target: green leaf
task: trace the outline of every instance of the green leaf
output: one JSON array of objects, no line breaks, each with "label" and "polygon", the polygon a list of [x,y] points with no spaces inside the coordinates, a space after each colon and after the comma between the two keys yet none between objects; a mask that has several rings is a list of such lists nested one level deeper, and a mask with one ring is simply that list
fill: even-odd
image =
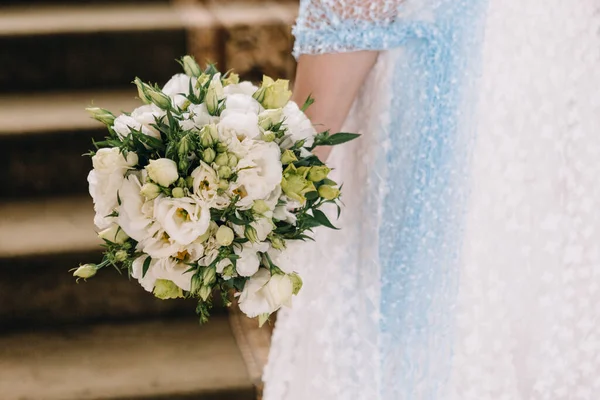
[{"label": "green leaf", "polygon": [[361,136],[360,134],[350,133],[341,132],[330,136],[327,140],[327,145],[337,145],[348,142],[357,138]]},{"label": "green leaf", "polygon": [[305,198],[308,200],[316,200],[319,196],[318,192],[316,191],[312,191],[305,194]]},{"label": "green leaf", "polygon": [[145,260],[143,265],[142,278],[144,278],[150,266],[152,259],[152,258],[148,256]]},{"label": "green leaf", "polygon": [[325,214],[321,211],[317,209],[313,209],[313,215],[316,220],[322,225],[332,229],[338,230],[339,228],[335,227],[329,220]]}]

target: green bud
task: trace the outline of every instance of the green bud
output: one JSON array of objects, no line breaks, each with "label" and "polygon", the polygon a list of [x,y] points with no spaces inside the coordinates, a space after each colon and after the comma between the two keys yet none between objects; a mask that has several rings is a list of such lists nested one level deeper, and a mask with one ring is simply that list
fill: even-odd
[{"label": "green bud", "polygon": [[219,107],[219,102],[224,98],[223,87],[219,78],[218,80],[216,74],[210,83],[206,94],[205,101],[209,115],[217,115]]},{"label": "green bud", "polygon": [[259,242],[257,235],[256,229],[250,225],[245,225],[244,235],[250,242],[257,243]]},{"label": "green bud", "polygon": [[187,55],[183,57],[182,62],[183,67],[185,74],[189,76],[196,77],[200,76],[202,74],[202,70],[201,69],[195,60],[192,56]]},{"label": "green bud", "polygon": [[290,164],[298,160],[293,151],[288,149],[283,152],[281,158],[281,163],[285,165]]},{"label": "green bud", "polygon": [[221,142],[218,142],[216,146],[216,149],[218,153],[222,153],[227,152],[228,148],[226,144]]},{"label": "green bud", "polygon": [[152,102],[152,101],[148,94],[146,93],[148,89],[152,88],[146,84],[142,82],[140,78],[136,77],[134,80],[134,82],[137,88],[139,98],[146,104],[148,104]]},{"label": "green bud", "polygon": [[276,136],[272,131],[267,131],[261,136],[263,137],[263,141],[267,142],[271,142],[275,140]]},{"label": "green bud", "polygon": [[147,91],[147,93],[152,103],[153,103],[160,108],[164,110],[167,110],[171,108],[171,101],[169,97],[160,91],[153,88],[150,89],[152,90]]},{"label": "green bud", "polygon": [[180,187],[175,187],[172,191],[172,197],[177,198],[181,198],[185,197],[185,195],[184,190]]},{"label": "green bud", "polygon": [[219,153],[216,157],[214,161],[217,165],[221,166],[225,166],[228,165],[229,159],[229,157],[227,153]]},{"label": "green bud", "polygon": [[115,117],[110,111],[100,108],[94,107],[90,107],[85,109],[88,111],[94,119],[108,126],[112,126],[114,123]]},{"label": "green bud", "polygon": [[264,200],[259,200],[254,201],[252,209],[255,213],[259,214],[263,214],[270,210],[269,206],[268,206]]},{"label": "green bud", "polygon": [[285,241],[279,236],[270,233],[269,237],[272,247],[278,250],[282,250],[285,249]]},{"label": "green bud", "polygon": [[186,188],[187,186],[186,179],[185,179],[181,177],[177,180],[176,186],[177,186],[181,188]]},{"label": "green bud", "polygon": [[326,178],[329,173],[332,170],[326,166],[312,166],[308,174],[308,179],[314,182],[318,182]]},{"label": "green bud", "polygon": [[284,171],[281,187],[284,193],[289,197],[303,203],[306,201],[305,194],[316,190],[314,183],[306,179],[309,168],[305,167],[295,168],[293,164],[289,164],[287,168]]},{"label": "green bud", "polygon": [[218,139],[218,131],[216,125],[212,124],[208,124],[203,127],[200,132],[201,144],[204,148],[212,147]]},{"label": "green bud", "polygon": [[161,192],[160,187],[157,185],[153,183],[148,182],[143,185],[140,192],[147,200],[152,200],[157,197]]},{"label": "green bud", "polygon": [[226,166],[220,166],[217,172],[219,177],[220,178],[225,179],[229,179],[232,175],[232,171],[230,167]]},{"label": "green bud", "polygon": [[219,245],[224,246],[230,246],[234,239],[234,234],[233,230],[229,227],[225,225],[221,225],[218,229],[216,233],[216,240]]},{"label": "green bud", "polygon": [[229,187],[229,182],[225,179],[220,179],[218,184],[218,188],[222,190],[227,190]]},{"label": "green bud", "polygon": [[178,154],[181,156],[179,157],[183,157],[187,156],[190,151],[192,146],[191,141],[191,140],[188,135],[186,135],[180,140],[178,148]]},{"label": "green bud", "polygon": [[207,163],[211,163],[215,160],[216,154],[215,150],[211,148],[206,148],[203,152],[202,156],[203,160]]},{"label": "green bud", "polygon": [[204,269],[202,278],[204,287],[205,286],[209,286],[213,285],[216,281],[216,268],[214,267],[208,267]]},{"label": "green bud", "polygon": [[232,72],[228,74],[228,75],[226,78],[222,79],[223,86],[226,86],[232,84],[238,84],[239,82],[239,75],[235,73]]},{"label": "green bud", "polygon": [[303,285],[303,282],[301,278],[298,274],[294,273],[288,275],[293,285],[293,295],[297,295],[301,289]]},{"label": "green bud", "polygon": [[183,297],[183,293],[182,289],[178,287],[175,283],[169,280],[163,279],[157,279],[154,287],[153,294],[158,298],[163,300],[168,299],[180,298]]},{"label": "green bud", "polygon": [[231,277],[234,275],[235,271],[235,270],[232,264],[229,265],[223,269],[222,275],[226,277]]},{"label": "green bud", "polygon": [[178,166],[179,170],[183,171],[187,171],[187,170],[189,166],[189,161],[186,159],[188,158],[183,158],[179,160]]},{"label": "green bud", "polygon": [[229,160],[227,165],[232,168],[236,167],[238,163],[238,159],[236,155],[235,157],[235,154],[231,153],[229,155]]},{"label": "green bud", "polygon": [[194,180],[192,176],[191,175],[187,177],[186,176],[185,181],[187,188],[192,188],[193,186]]},{"label": "green bud", "polygon": [[319,187],[318,192],[321,197],[327,200],[333,200],[339,197],[340,193],[339,189],[336,188],[328,185],[323,185]]},{"label": "green bud", "polygon": [[117,262],[121,262],[125,261],[128,257],[128,253],[124,250],[118,250],[115,254],[115,259]]},{"label": "green bud", "polygon": [[206,301],[210,296],[212,292],[212,288],[209,286],[202,286],[199,291],[198,294],[203,301]]},{"label": "green bud", "polygon": [[83,265],[79,265],[81,266],[74,271],[73,276],[78,278],[87,279],[92,277],[96,274],[97,270],[97,266],[93,264],[87,264]]},{"label": "green bud", "polygon": [[196,274],[192,275],[190,292],[193,294],[197,294],[200,290],[202,287],[202,278]]}]

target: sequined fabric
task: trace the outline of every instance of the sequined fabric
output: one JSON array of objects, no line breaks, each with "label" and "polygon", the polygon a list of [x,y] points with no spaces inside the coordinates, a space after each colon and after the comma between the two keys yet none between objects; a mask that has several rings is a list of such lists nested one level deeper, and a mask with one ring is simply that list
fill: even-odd
[{"label": "sequined fabric", "polygon": [[361,1],[303,0],[296,29],[296,54],[347,51],[360,49],[383,50],[351,112],[345,128],[365,133],[361,140],[334,150],[331,160],[337,167],[337,179],[344,182],[346,209],[339,223],[341,231],[319,231],[316,244],[310,244],[297,255],[298,268],[305,279],[305,287],[292,308],[281,313],[274,332],[272,352],[265,376],[267,400],[333,399],[550,400],[600,398],[600,308],[600,215],[594,208],[600,201],[600,190],[595,182],[600,174],[600,6],[593,0],[576,0],[577,5],[559,0],[421,1]]}]

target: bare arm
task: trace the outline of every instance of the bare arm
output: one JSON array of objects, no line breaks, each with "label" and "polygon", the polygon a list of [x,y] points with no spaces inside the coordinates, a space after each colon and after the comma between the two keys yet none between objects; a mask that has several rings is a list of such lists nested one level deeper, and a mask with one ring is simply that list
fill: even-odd
[{"label": "bare arm", "polygon": [[[329,129],[333,132],[339,131],[350,110],[359,90],[377,59],[378,52],[370,51],[360,51],[356,52],[315,55],[303,55],[299,58],[292,100],[301,106],[310,94],[315,99],[315,103],[307,110],[307,114],[319,132]],[[332,149],[323,147],[316,149],[315,153],[324,161]]]}]

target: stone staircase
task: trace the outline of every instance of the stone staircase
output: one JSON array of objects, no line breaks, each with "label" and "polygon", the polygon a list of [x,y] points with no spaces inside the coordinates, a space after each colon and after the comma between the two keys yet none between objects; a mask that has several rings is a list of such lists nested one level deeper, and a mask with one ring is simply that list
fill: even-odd
[{"label": "stone staircase", "polygon": [[85,114],[84,108],[91,104],[117,111],[130,110],[139,105],[132,79],[140,75],[144,80],[163,83],[180,68],[174,60],[187,53],[217,63],[222,70],[233,68],[245,78],[257,80],[264,73],[279,77],[290,76],[295,66],[290,53],[291,37],[288,26],[294,21],[297,4],[292,1],[226,0],[133,1],[113,0],[4,0],[0,6],[0,398],[4,400],[137,399],[255,399],[259,388],[259,378],[268,345],[268,332],[260,330],[234,310],[217,309],[210,324],[200,327],[195,320],[193,301],[159,301],[114,271],[106,270],[88,282],[76,284],[68,270],[83,262],[100,260],[100,247],[92,224],[93,210],[87,191],[86,177],[91,165],[89,158],[80,156],[89,150],[92,139],[102,139],[105,130]]}]

